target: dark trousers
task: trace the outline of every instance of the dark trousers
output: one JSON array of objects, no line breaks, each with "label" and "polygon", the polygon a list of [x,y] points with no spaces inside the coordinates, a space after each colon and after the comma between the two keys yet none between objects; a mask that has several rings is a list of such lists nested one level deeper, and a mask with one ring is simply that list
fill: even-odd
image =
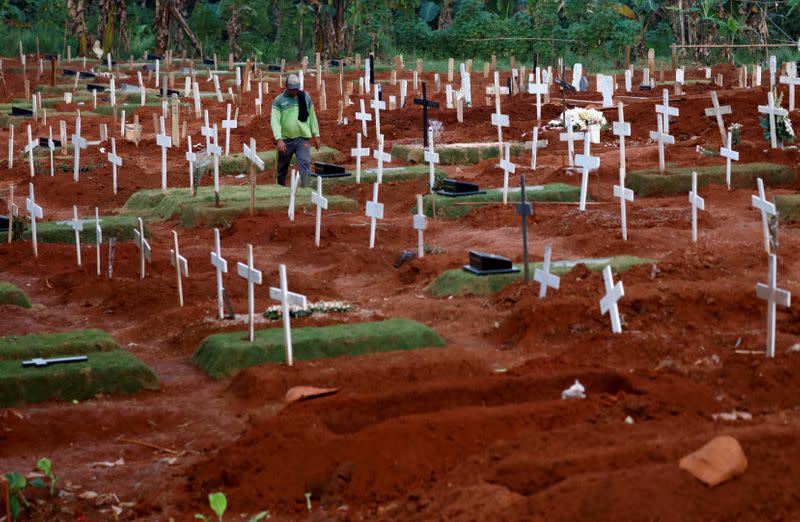
[{"label": "dark trousers", "polygon": [[304,187],[309,187],[310,165],[310,140],[303,138],[285,139],[286,153],[278,153],[278,184],[285,186],[289,167],[293,156],[296,156],[301,186]]}]

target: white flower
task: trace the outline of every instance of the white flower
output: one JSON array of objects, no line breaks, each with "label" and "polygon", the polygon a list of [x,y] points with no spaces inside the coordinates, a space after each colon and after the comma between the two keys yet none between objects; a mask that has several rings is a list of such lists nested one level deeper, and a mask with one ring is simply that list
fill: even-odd
[{"label": "white flower", "polygon": [[[573,130],[585,131],[591,125],[599,125],[601,128],[607,126],[607,121],[602,113],[594,109],[578,108],[574,108],[566,110],[566,117],[572,120]],[[547,126],[560,128],[563,126],[562,122],[565,121],[563,113],[562,116],[549,122]]]}]

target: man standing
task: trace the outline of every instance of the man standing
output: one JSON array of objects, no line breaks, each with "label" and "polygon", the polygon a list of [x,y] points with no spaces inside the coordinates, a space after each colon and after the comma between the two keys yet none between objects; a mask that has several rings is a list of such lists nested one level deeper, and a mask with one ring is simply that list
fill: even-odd
[{"label": "man standing", "polygon": [[296,155],[298,167],[301,177],[301,184],[304,188],[309,186],[310,164],[310,147],[309,140],[313,137],[315,147],[318,151],[321,145],[318,124],[311,99],[308,94],[300,90],[300,81],[297,75],[290,74],[286,82],[286,90],[274,99],[272,106],[271,115],[271,126],[278,150],[278,184],[285,185],[289,166],[293,155]]}]

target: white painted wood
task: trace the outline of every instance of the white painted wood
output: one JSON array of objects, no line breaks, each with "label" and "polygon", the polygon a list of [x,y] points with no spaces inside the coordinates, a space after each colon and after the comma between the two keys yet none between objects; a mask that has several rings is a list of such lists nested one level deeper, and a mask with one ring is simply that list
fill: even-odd
[{"label": "white painted wood", "polygon": [[356,183],[360,183],[361,173],[361,169],[362,157],[370,157],[370,148],[362,148],[362,137],[361,133],[356,133],[356,148],[351,148],[351,156],[356,158]]},{"label": "white painted wood", "polygon": [[766,357],[775,358],[776,316],[776,305],[787,307],[791,307],[791,292],[777,287],[777,256],[774,254],[769,254],[769,260],[768,279],[767,283],[756,283],[757,298],[767,301]]},{"label": "white painted wood", "polygon": [[255,297],[254,284],[262,285],[262,272],[254,268],[253,253],[253,249],[252,244],[247,244],[248,256],[247,264],[240,262],[237,263],[237,272],[238,276],[246,280],[248,289],[248,310],[249,332],[249,340],[252,344],[254,340],[255,305],[254,303]]},{"label": "white painted wood", "polygon": [[768,201],[766,197],[762,178],[757,178],[758,196],[754,195],[751,196],[751,205],[761,211],[763,239],[764,241],[764,248],[766,253],[770,253],[770,247],[769,220],[768,216],[775,216],[777,212],[774,203]]},{"label": "white painted wood", "polygon": [[315,246],[319,247],[320,242],[322,211],[323,209],[327,210],[328,206],[328,200],[323,195],[322,189],[323,181],[321,176],[317,176],[317,189],[312,195],[311,199],[313,204],[316,205],[315,236]]},{"label": "white painted wood", "polygon": [[218,317],[220,320],[224,318],[224,297],[223,274],[228,272],[228,266],[227,262],[222,256],[219,229],[215,227],[214,232],[214,249],[211,253],[211,265],[215,268],[216,278],[217,297]]},{"label": "white painted wood", "polygon": [[697,215],[697,210],[704,210],[704,198],[699,196],[697,188],[697,173],[692,171],[692,188],[689,194],[689,201],[692,207],[692,241],[697,242],[697,232],[698,228]]},{"label": "white painted wood", "polygon": [[285,347],[285,353],[287,365],[293,366],[293,351],[291,331],[291,312],[290,307],[298,307],[303,310],[307,310],[307,301],[306,296],[288,291],[288,280],[285,264],[279,264],[279,278],[280,288],[270,287],[270,299],[281,302]]},{"label": "white painted wood", "polygon": [[732,132],[728,131],[727,140],[728,145],[727,147],[723,145],[720,149],[720,156],[726,158],[726,183],[729,190],[731,189],[731,161],[739,161],[739,152],[732,149]]},{"label": "white painted wood", "polygon": [[601,315],[608,313],[610,317],[613,333],[621,333],[622,329],[618,306],[618,302],[624,295],[624,290],[623,283],[620,281],[614,284],[611,266],[607,265],[603,271],[604,285],[606,293],[600,301]]},{"label": "white painted wood", "polygon": [[552,254],[551,245],[547,244],[545,248],[543,263],[541,270],[538,268],[534,270],[533,280],[540,283],[539,299],[546,297],[548,287],[558,291],[560,284],[560,278],[550,272],[551,268],[551,256]]},{"label": "white painted wood", "polygon": [[588,194],[588,179],[590,171],[598,169],[600,164],[600,157],[591,156],[590,148],[591,144],[589,133],[584,133],[584,153],[576,155],[575,160],[575,165],[582,168],[581,188],[579,208],[580,211],[585,211]]},{"label": "white painted wood", "polygon": [[365,215],[370,218],[370,249],[374,248],[376,233],[377,219],[383,219],[384,213],[384,204],[378,201],[379,183],[376,182],[373,186],[373,198],[371,201],[367,201]]},{"label": "white painted wood", "polygon": [[26,209],[29,214],[31,222],[32,242],[34,257],[38,257],[38,245],[37,236],[36,219],[43,219],[43,211],[42,207],[36,204],[35,199],[33,183],[29,183],[29,195],[26,199]]}]

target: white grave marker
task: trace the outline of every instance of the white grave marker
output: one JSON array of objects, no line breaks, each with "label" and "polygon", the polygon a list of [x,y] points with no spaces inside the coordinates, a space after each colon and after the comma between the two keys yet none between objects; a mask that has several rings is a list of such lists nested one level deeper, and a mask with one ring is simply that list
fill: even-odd
[{"label": "white grave marker", "polygon": [[495,71],[494,78],[495,113],[492,113],[491,118],[491,124],[497,127],[499,151],[502,151],[503,143],[503,133],[502,128],[510,126],[509,116],[501,113],[500,91],[501,92],[499,81],[499,72]]},{"label": "white grave marker", "polygon": [[552,250],[551,252],[551,247],[548,243],[545,248],[543,264],[541,269],[537,268],[534,272],[533,280],[540,283],[539,299],[545,298],[548,287],[558,290],[560,285],[560,278],[550,272]]},{"label": "white grave marker", "polygon": [[575,162],[576,165],[582,168],[581,190],[579,208],[580,211],[585,211],[588,192],[588,177],[591,170],[598,170],[600,163],[599,157],[591,156],[590,149],[590,145],[591,141],[588,133],[584,133],[584,153],[576,155]]},{"label": "white grave marker", "polygon": [[197,160],[197,154],[193,151],[192,140],[191,135],[187,135],[187,150],[185,154],[185,157],[188,163],[189,169],[189,189],[191,194],[194,195],[195,193],[194,180],[194,165]]},{"label": "white grave marker", "polygon": [[113,193],[116,194],[117,192],[117,172],[118,167],[121,168],[122,164],[122,158],[116,154],[115,138],[111,137],[111,152],[107,153],[107,159],[112,165],[112,181]]},{"label": "white grave marker", "polygon": [[538,125],[534,125],[532,132],[533,139],[529,142],[525,142],[525,147],[531,147],[531,158],[530,169],[536,170],[537,167],[538,149],[547,147],[548,143],[548,140],[538,140],[539,132]]},{"label": "white grave marker", "polygon": [[501,159],[498,167],[502,169],[504,177],[503,184],[503,203],[505,206],[508,202],[509,180],[509,175],[516,172],[516,165],[510,161],[510,144],[505,144],[504,155]]},{"label": "white grave marker", "polygon": [[162,192],[166,192],[167,188],[167,148],[172,148],[172,140],[170,136],[166,134],[164,116],[160,117],[160,132],[156,137],[156,144],[161,147],[162,153],[161,152],[162,166]]},{"label": "white grave marker", "polygon": [[428,148],[424,153],[424,161],[428,162],[429,166],[429,187],[432,191],[435,183],[435,165],[440,162],[439,154],[434,151],[433,139],[434,135],[432,127],[428,127]]},{"label": "white grave marker", "polygon": [[76,250],[77,264],[78,268],[82,266],[81,254],[80,241],[80,234],[84,227],[83,222],[78,216],[77,206],[73,204],[73,219],[67,223],[74,231]]},{"label": "white grave marker", "polygon": [[238,122],[236,118],[232,119],[231,116],[232,108],[230,104],[227,104],[226,117],[222,122],[222,128],[225,129],[225,157],[229,156],[229,149],[230,133],[231,129],[238,128]]},{"label": "white grave marker", "polygon": [[773,93],[771,90],[768,94],[768,105],[764,106],[758,106],[758,113],[767,114],[769,118],[769,122],[771,143],[771,148],[778,148],[776,130],[776,116],[788,116],[788,111],[784,109],[775,106],[774,101]]},{"label": "white grave marker", "polygon": [[38,147],[39,143],[38,138],[35,142],[32,138],[31,126],[28,124],[27,129],[28,144],[24,148],[24,152],[28,157],[30,172],[30,176],[33,177],[35,176],[34,162],[34,150]]},{"label": "white grave marker", "polygon": [[322,210],[328,208],[328,200],[323,195],[322,189],[323,181],[321,176],[317,176],[317,188],[316,192],[312,192],[312,202],[316,207],[315,236],[315,246],[319,247],[320,242],[321,228]]},{"label": "white grave marker", "polygon": [[383,167],[384,162],[391,162],[391,154],[384,152],[384,135],[378,135],[378,148],[373,151],[374,158],[378,161],[377,168],[377,182],[378,184],[382,183]]},{"label": "white grave marker", "polygon": [[254,321],[255,317],[254,288],[255,284],[262,284],[262,272],[254,268],[253,259],[253,249],[252,244],[248,244],[248,260],[247,264],[240,262],[237,263],[237,274],[247,281],[248,293],[248,309],[249,331],[249,340],[252,344],[254,340]]},{"label": "white grave marker", "polygon": [[732,149],[732,132],[728,131],[727,140],[728,146],[721,146],[720,151],[720,156],[726,158],[726,183],[729,190],[731,189],[731,161],[739,161],[739,152]]},{"label": "white grave marker", "polygon": [[413,227],[418,233],[418,258],[424,257],[424,239],[423,235],[427,225],[427,219],[424,213],[423,200],[423,196],[419,193],[416,197],[417,203],[417,212],[413,217]]},{"label": "white grave marker", "polygon": [[214,232],[214,241],[215,245],[214,249],[211,253],[211,264],[214,266],[216,274],[217,299],[218,311],[218,317],[220,320],[224,318],[224,295],[223,278],[222,274],[228,272],[228,266],[227,262],[222,256],[219,229],[215,227]]},{"label": "white grave marker", "polygon": [[575,165],[574,141],[580,140],[584,139],[585,132],[574,132],[571,113],[567,113],[565,116],[565,132],[559,134],[560,141],[566,141],[568,148],[568,163],[571,168]]},{"label": "white grave marker", "polygon": [[285,344],[285,352],[287,364],[293,366],[293,352],[290,321],[291,311],[290,307],[298,307],[305,311],[307,307],[307,301],[306,296],[288,291],[286,266],[280,263],[279,269],[280,288],[270,287],[270,299],[281,302],[282,312],[282,316]]},{"label": "white grave marker", "polygon": [[134,242],[140,252],[140,279],[145,279],[145,261],[151,262],[152,251],[150,245],[145,236],[144,231],[144,227],[142,218],[138,218],[138,229],[133,229]]},{"label": "white grave marker", "polygon": [[663,104],[656,104],[654,111],[662,116],[663,126],[663,131],[665,134],[669,134],[669,119],[671,115],[676,117],[680,114],[677,108],[669,106],[669,89],[663,89]]},{"label": "white grave marker", "polygon": [[534,94],[536,99],[536,113],[537,121],[541,121],[541,115],[542,95],[546,95],[549,90],[549,84],[541,82],[541,71],[538,66],[535,71],[535,77],[533,72],[529,75],[528,92],[530,94]]},{"label": "white grave marker", "polygon": [[43,208],[35,203],[34,188],[33,183],[29,183],[29,195],[26,201],[26,209],[29,213],[31,222],[31,234],[34,257],[38,257],[38,247],[37,236],[36,219],[43,219]]},{"label": "white grave marker", "polygon": [[170,264],[176,268],[177,283],[177,287],[179,298],[179,304],[182,308],[184,305],[182,282],[182,277],[188,277],[188,261],[184,256],[180,255],[177,232],[174,230],[172,231],[173,237],[173,249],[170,250]]},{"label": "white grave marker", "polygon": [[356,148],[351,148],[351,156],[356,158],[356,183],[360,183],[361,171],[361,158],[370,156],[370,148],[362,148],[362,136],[359,132],[356,135]]},{"label": "white grave marker", "polygon": [[80,149],[86,149],[88,145],[87,140],[81,136],[81,119],[79,115],[76,119],[76,127],[75,132],[72,136],[71,141],[74,148],[74,181],[79,182],[80,160]]},{"label": "white grave marker", "polygon": [[96,255],[97,275],[100,276],[101,274],[101,256],[102,234],[102,229],[100,223],[99,210],[96,206],[95,211],[95,228],[96,250]]},{"label": "white grave marker", "polygon": [[384,203],[379,203],[378,199],[379,183],[375,182],[373,189],[373,197],[372,201],[367,201],[365,215],[370,218],[370,249],[374,248],[377,222],[378,219],[383,219],[384,215]]},{"label": "white grave marker", "polygon": [[370,107],[374,109],[375,115],[374,119],[375,123],[376,134],[381,134],[380,123],[380,110],[386,110],[386,103],[380,100],[379,96],[381,91],[380,87],[377,84],[374,93],[374,99],[370,101]]},{"label": "white grave marker", "polygon": [[663,130],[662,115],[657,115],[658,125],[658,131],[650,131],[650,138],[653,140],[658,142],[659,152],[659,168],[662,173],[666,167],[665,154],[665,144],[675,144],[674,136],[670,135]]},{"label": "white grave marker", "polygon": [[692,207],[692,241],[697,242],[697,230],[698,226],[697,219],[697,209],[704,210],[704,198],[699,196],[697,188],[697,172],[692,172],[692,188],[689,194],[689,201]]},{"label": "white grave marker", "polygon": [[618,302],[624,295],[624,290],[623,283],[620,281],[614,284],[611,266],[607,265],[603,271],[604,285],[606,294],[600,301],[601,315],[609,314],[611,321],[613,333],[621,333],[622,330],[618,306]]},{"label": "white grave marker", "polygon": [[751,196],[751,205],[760,210],[761,214],[764,243],[765,252],[770,253],[769,216],[775,216],[777,212],[775,204],[767,200],[766,197],[762,178],[757,178],[758,196],[754,195]]},{"label": "white grave marker", "polygon": [[725,125],[722,116],[727,115],[732,113],[732,109],[729,105],[723,106],[719,105],[718,97],[716,91],[711,92],[712,108],[705,108],[705,116],[710,117],[715,116],[721,137],[723,146],[727,143],[725,139]]},{"label": "white grave marker", "polygon": [[766,356],[771,358],[775,357],[776,315],[776,304],[786,307],[791,307],[791,292],[777,287],[777,256],[773,254],[769,254],[769,261],[768,280],[767,284],[761,283],[756,284],[758,299],[766,300],[768,304],[767,323]]},{"label": "white grave marker", "polygon": [[288,214],[290,221],[294,221],[295,214],[295,210],[296,192],[299,185],[300,176],[296,169],[292,169],[290,176],[290,198],[288,208]]},{"label": "white grave marker", "polygon": [[367,137],[367,121],[372,121],[372,114],[365,111],[365,103],[362,98],[360,101],[360,112],[357,112],[355,115],[356,120],[362,121],[362,133],[364,137]]}]

